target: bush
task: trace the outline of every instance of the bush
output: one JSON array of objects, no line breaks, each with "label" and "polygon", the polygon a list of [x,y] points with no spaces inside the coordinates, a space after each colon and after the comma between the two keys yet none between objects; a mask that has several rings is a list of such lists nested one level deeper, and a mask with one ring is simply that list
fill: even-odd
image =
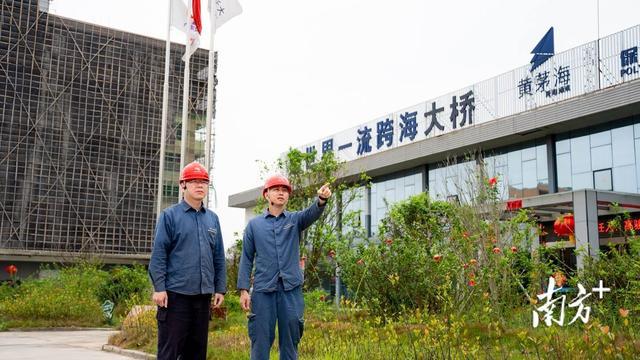
[{"label": "bush", "polygon": [[125,315],[132,305],[149,303],[151,298],[151,286],[148,274],[146,268],[141,265],[136,265],[132,266],[117,266],[111,269],[108,274],[109,280],[104,282],[97,288],[96,295],[102,304],[106,299],[115,303],[115,314],[120,316]]},{"label": "bush", "polygon": [[365,305],[376,315],[395,318],[410,309],[418,308],[434,313],[453,313],[458,315],[471,312],[482,315],[489,304],[494,317],[503,315],[516,307],[527,303],[527,285],[540,283],[529,278],[537,265],[529,251],[534,226],[526,212],[504,215],[498,208],[497,194],[492,187],[484,186],[479,189],[477,194],[481,201],[477,203],[456,204],[432,200],[425,192],[393,205],[380,227],[380,238],[370,240],[355,247],[344,245],[338,253],[338,263],[341,269],[343,278],[355,300]]},{"label": "bush", "polygon": [[149,353],[156,353],[157,335],[156,308],[152,310],[143,311],[136,315],[127,318],[122,324],[121,331],[113,336],[109,340],[109,344],[125,347],[140,349]]},{"label": "bush", "polygon": [[628,326],[640,325],[640,266],[640,238],[634,237],[628,240],[628,246],[613,247],[609,252],[601,253],[598,260],[590,257],[586,258],[585,268],[572,282],[582,284],[588,292],[599,285],[599,281],[603,280],[603,286],[611,289],[610,292],[604,293],[603,298],[599,300],[594,293],[586,303],[592,307],[592,315],[603,323]]},{"label": "bush", "polygon": [[0,323],[8,327],[31,327],[100,326],[106,323],[101,307],[105,300],[113,301],[116,305],[114,313],[118,318],[127,314],[132,305],[149,303],[151,287],[146,270],[143,266],[117,266],[108,271],[103,270],[99,264],[83,263],[59,269],[57,276],[45,279],[24,279],[20,285],[11,287],[6,285],[0,286]]},{"label": "bush", "polygon": [[72,326],[99,326],[103,324],[103,318],[100,302],[96,296],[96,290],[108,281],[108,275],[95,266],[81,265],[74,267],[62,269],[58,278],[38,280],[27,280],[14,290],[11,295],[0,300],[0,307],[4,319],[9,327]]}]

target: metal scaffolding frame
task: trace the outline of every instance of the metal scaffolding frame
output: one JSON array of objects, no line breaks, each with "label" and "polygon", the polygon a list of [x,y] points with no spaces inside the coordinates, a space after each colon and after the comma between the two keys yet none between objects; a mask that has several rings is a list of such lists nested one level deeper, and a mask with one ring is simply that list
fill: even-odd
[{"label": "metal scaffolding frame", "polygon": [[[38,10],[38,0],[0,0],[0,255],[48,253],[55,259],[55,254],[90,254],[110,258],[128,258],[139,253],[146,257],[150,254],[154,234],[159,158],[162,92],[164,68],[164,41],[63,18]],[[165,207],[177,201],[180,145],[182,139],[180,118],[183,64],[181,60],[184,46],[174,45],[171,52],[170,67],[169,125],[167,130],[163,203]],[[196,129],[204,128],[205,118],[206,85],[207,51],[199,50],[191,57],[190,122],[187,137],[187,160],[204,157],[204,138],[196,139]]]}]

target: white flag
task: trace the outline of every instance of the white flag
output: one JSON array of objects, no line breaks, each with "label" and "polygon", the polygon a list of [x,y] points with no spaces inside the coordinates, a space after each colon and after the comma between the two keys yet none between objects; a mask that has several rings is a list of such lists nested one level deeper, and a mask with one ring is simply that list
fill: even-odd
[{"label": "white flag", "polygon": [[188,9],[182,0],[171,0],[171,26],[181,31],[186,33],[188,28],[189,20],[189,16]]},{"label": "white flag", "polygon": [[209,10],[210,14],[215,12],[216,20],[216,29],[217,29],[229,20],[234,17],[242,13],[242,8],[238,0],[209,0]]},{"label": "white flag", "polygon": [[[186,34],[190,47],[190,52],[185,54],[182,59],[184,61],[194,53],[198,49],[200,40],[200,29],[198,29],[198,24],[200,24],[200,17],[199,0],[195,1],[188,0],[189,4],[188,9],[183,0],[171,0],[171,26],[172,26]],[[194,9],[194,4],[195,2],[196,8]]]}]

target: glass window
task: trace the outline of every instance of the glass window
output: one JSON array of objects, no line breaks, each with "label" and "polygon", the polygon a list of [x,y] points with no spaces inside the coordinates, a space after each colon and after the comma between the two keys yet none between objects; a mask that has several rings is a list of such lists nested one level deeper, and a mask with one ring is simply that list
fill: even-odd
[{"label": "glass window", "polygon": [[[602,146],[591,148],[591,169],[595,170],[599,170],[613,167],[612,166],[611,151],[611,145],[606,145]],[[573,156],[577,156],[574,153]]]},{"label": "glass window", "polygon": [[570,139],[565,139],[567,140],[561,140],[556,142],[556,154],[560,154],[569,153],[571,148],[570,145]]},{"label": "glass window", "polygon": [[537,188],[537,177],[536,170],[537,164],[535,159],[531,160],[522,162],[523,183],[524,189],[533,189]]},{"label": "glass window", "polygon": [[[584,135],[587,131],[586,129],[579,132],[576,137],[556,142],[556,160],[559,191],[592,188],[635,193],[640,193],[640,154],[635,150],[640,148],[640,123]],[[538,173],[543,170],[538,166]]]},{"label": "glass window", "polygon": [[615,167],[635,164],[635,159],[634,140],[632,126],[627,126],[621,128],[613,129],[612,132],[613,165]]},{"label": "glass window", "polygon": [[535,159],[523,162],[522,168],[523,170],[523,197],[527,197],[539,195],[538,188],[538,181],[536,171],[537,164]]},{"label": "glass window", "polygon": [[[422,173],[417,173],[377,182],[373,182],[371,189],[371,232],[372,236],[377,235],[379,222],[385,217],[390,206],[422,191]],[[430,171],[430,175],[434,175],[432,180],[436,183],[435,187],[438,187],[438,169],[433,169],[436,171]]]},{"label": "glass window", "polygon": [[612,178],[611,174],[611,169],[604,169],[593,172],[594,180],[594,188],[600,190],[613,190]]},{"label": "glass window", "polygon": [[[342,200],[344,205],[345,205],[343,210],[345,214],[352,213],[357,213],[357,220],[355,220],[355,226],[364,226],[365,224],[364,218],[365,218],[366,205],[366,201],[365,194],[366,190],[364,187],[360,187],[351,191],[345,191],[342,195]],[[343,235],[354,230],[349,226],[347,224],[343,224]]]},{"label": "glass window", "polygon": [[487,176],[490,177],[496,176],[495,165],[495,160],[493,157],[489,157],[483,159],[485,167],[486,173],[487,171]]},{"label": "glass window", "polygon": [[[548,179],[548,173],[547,154],[546,145],[538,145],[536,148],[537,172],[537,178],[539,181],[543,179]],[[548,183],[545,180],[544,183]]]},{"label": "glass window", "polygon": [[509,183],[509,198],[522,198],[523,196],[523,190],[522,183],[516,184]]},{"label": "glass window", "polygon": [[510,184],[522,183],[522,162],[521,151],[515,151],[508,153],[508,177],[507,182]]},{"label": "glass window", "polygon": [[436,169],[435,174],[434,173],[435,178],[434,180],[436,184],[435,188],[434,197],[442,199],[446,194],[445,181],[444,168],[439,168],[441,169]]},{"label": "glass window", "polygon": [[522,161],[532,160],[536,158],[536,148],[534,147],[530,147],[528,148],[522,149]]},{"label": "glass window", "polygon": [[[573,174],[588,172],[590,176],[591,174],[590,153],[589,136],[584,136],[580,137],[571,139],[571,152],[573,156],[571,156],[572,166]],[[574,189],[576,184],[574,182]]]},{"label": "glass window", "polygon": [[573,174],[572,179],[573,190],[588,189],[592,189],[593,187],[593,175],[591,171],[587,172],[577,174]]},{"label": "glass window", "polygon": [[507,166],[508,161],[507,160],[507,155],[505,154],[500,154],[495,156],[494,155],[496,169],[497,168],[500,167]]},{"label": "glass window", "polygon": [[458,193],[458,189],[457,185],[458,181],[457,177],[448,177],[446,180],[446,186],[445,197],[449,195],[457,194]]},{"label": "glass window", "polygon": [[[639,139],[635,139],[635,148],[638,149],[639,149],[639,151],[636,151],[635,157],[636,163],[636,179],[640,179],[640,138]],[[638,193],[640,193],[640,186],[638,189]]]},{"label": "glass window", "polygon": [[628,166],[617,167],[613,168],[613,190],[623,192],[628,192],[633,193],[637,191],[636,170],[634,165],[626,165]]},{"label": "glass window", "polygon": [[507,185],[505,174],[507,173],[507,169],[505,165],[500,167],[496,169],[495,177],[496,175],[500,180],[498,183],[499,189],[499,193],[500,199],[504,200],[508,199],[509,192],[508,189],[508,183]]},{"label": "glass window", "polygon": [[594,147],[611,144],[611,132],[610,130],[606,130],[598,133],[592,134],[590,136],[590,142],[592,147]]}]

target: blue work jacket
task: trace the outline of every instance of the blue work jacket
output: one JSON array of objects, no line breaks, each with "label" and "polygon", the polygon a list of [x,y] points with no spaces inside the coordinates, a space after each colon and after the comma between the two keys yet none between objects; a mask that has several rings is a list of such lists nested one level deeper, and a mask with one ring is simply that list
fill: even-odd
[{"label": "blue work jacket", "polygon": [[242,255],[240,261],[237,288],[249,290],[250,286],[250,276],[255,260],[255,269],[253,291],[262,292],[272,292],[277,290],[278,279],[282,278],[284,289],[288,291],[303,284],[303,274],[299,266],[300,252],[300,233],[320,217],[325,206],[319,206],[317,198],[312,205],[302,211],[294,212],[285,211],[277,217],[273,216],[266,210],[260,215],[250,220],[244,231]]},{"label": "blue work jacket", "polygon": [[218,216],[212,211],[202,206],[198,211],[183,201],[162,211],[158,219],[154,244],[149,267],[149,272],[155,291],[170,291],[187,295],[222,293],[226,293],[226,272],[224,246]]}]

